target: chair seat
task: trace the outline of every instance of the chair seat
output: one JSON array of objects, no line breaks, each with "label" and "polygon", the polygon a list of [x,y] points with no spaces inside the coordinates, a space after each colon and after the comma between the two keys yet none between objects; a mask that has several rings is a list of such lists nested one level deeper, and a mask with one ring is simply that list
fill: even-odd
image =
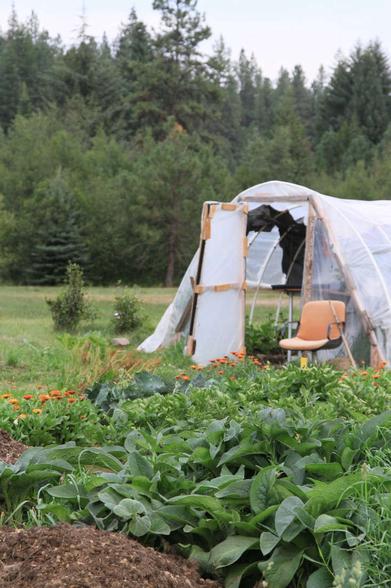
[{"label": "chair seat", "polygon": [[329,339],[311,340],[306,340],[299,337],[292,337],[294,338],[284,339],[279,342],[280,347],[284,349],[291,350],[313,351],[318,350],[324,347],[329,343]]}]

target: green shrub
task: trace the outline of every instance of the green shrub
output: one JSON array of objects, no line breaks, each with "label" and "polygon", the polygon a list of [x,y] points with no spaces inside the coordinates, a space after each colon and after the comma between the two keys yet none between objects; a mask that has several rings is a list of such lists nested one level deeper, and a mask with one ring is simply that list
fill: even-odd
[{"label": "green shrub", "polygon": [[78,264],[70,263],[67,268],[67,276],[66,280],[67,286],[66,290],[58,295],[54,300],[47,300],[47,304],[49,305],[53,320],[55,329],[72,332],[76,330],[82,320],[91,319],[95,318],[96,313],[87,299],[84,290],[83,272]]},{"label": "green shrub", "polygon": [[280,353],[281,351],[278,344],[280,337],[273,320],[270,318],[261,324],[254,324],[246,323],[245,336],[245,343],[247,352],[251,354],[258,352],[265,354],[276,353]]},{"label": "green shrub", "polygon": [[124,290],[124,292],[115,298],[115,303],[113,323],[115,333],[120,334],[130,332],[136,329],[142,323],[141,309],[141,305],[137,297]]}]

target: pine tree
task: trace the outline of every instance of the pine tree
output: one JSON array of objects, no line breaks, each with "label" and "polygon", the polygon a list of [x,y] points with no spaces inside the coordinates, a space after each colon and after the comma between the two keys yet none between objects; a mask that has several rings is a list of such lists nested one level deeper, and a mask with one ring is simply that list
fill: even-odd
[{"label": "pine tree", "polygon": [[67,268],[69,263],[75,263],[85,267],[87,258],[86,253],[86,248],[81,235],[80,220],[75,200],[60,170],[53,179],[45,182],[37,189],[34,200],[36,218],[40,220],[39,226],[36,232],[36,239],[31,254],[31,266],[26,278],[29,283],[52,285],[62,283],[65,277]]}]

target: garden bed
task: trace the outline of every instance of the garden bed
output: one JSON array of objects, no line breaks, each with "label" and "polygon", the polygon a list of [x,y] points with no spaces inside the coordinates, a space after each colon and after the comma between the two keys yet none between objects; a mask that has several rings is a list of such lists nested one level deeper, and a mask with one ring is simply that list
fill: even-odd
[{"label": "garden bed", "polygon": [[14,463],[20,456],[28,447],[24,444],[20,442],[15,440],[5,431],[0,429],[0,461],[3,461],[7,463]]},{"label": "garden bed", "polygon": [[76,527],[64,524],[48,528],[42,527],[27,529],[0,528],[0,583],[1,587],[24,588],[112,588],[219,588],[219,583],[201,578],[194,564],[176,555],[160,553],[133,540],[126,538],[123,534],[100,531],[91,527]]}]

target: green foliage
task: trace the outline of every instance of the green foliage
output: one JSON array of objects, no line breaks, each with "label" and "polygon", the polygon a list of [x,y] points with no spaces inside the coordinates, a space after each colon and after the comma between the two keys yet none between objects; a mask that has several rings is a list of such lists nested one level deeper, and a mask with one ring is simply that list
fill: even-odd
[{"label": "green foliage", "polygon": [[[13,466],[4,466],[0,473],[0,493],[14,522],[24,520],[33,504],[43,522],[60,520],[94,523],[100,528],[123,531],[155,546],[164,539],[187,546],[190,557],[200,558],[212,573],[225,579],[225,586],[246,585],[246,574],[257,580],[262,576],[270,585],[285,588],[294,580],[299,585],[331,585],[333,579],[354,577],[361,583],[367,579],[368,539],[369,526],[362,508],[364,496],[388,496],[391,477],[380,468],[356,467],[368,448],[377,443],[386,448],[389,442],[369,420],[364,426],[368,434],[346,422],[321,420],[289,419],[283,410],[265,409],[242,425],[231,419],[213,420],[198,428],[191,428],[185,423],[166,429],[131,431],[122,446],[84,449],[70,444],[52,448],[30,450]],[[355,451],[354,462],[345,464],[346,450]],[[390,423],[390,415],[383,415],[382,421]]]},{"label": "green foliage", "polygon": [[114,331],[115,333],[120,334],[130,332],[136,329],[142,323],[141,306],[140,302],[136,296],[125,291],[115,298],[113,323]]},{"label": "green foliage", "polygon": [[107,383],[96,383],[86,390],[87,397],[97,406],[106,412],[112,413],[120,401],[129,400],[133,400],[137,398],[144,398],[152,396],[155,394],[166,394],[173,391],[173,385],[171,385],[159,376],[142,371],[137,373],[132,380],[127,386],[123,386]]},{"label": "green foliage", "polygon": [[[55,177],[48,182],[44,182],[38,186],[31,203],[30,213],[32,218],[32,226],[37,226],[35,234],[34,244],[31,254],[31,266],[26,276],[29,283],[54,285],[63,283],[67,272],[67,268],[70,263],[76,264],[82,267],[86,264],[86,248],[81,236],[80,223],[76,200],[71,192],[63,175],[58,171]],[[37,214],[38,209],[41,213]]]},{"label": "green foliage", "polygon": [[110,436],[111,426],[108,420],[102,417],[101,413],[89,402],[80,399],[77,395],[74,403],[68,404],[66,397],[59,400],[55,398],[45,403],[40,402],[38,394],[34,394],[32,400],[20,400],[20,414],[16,413],[12,405],[4,400],[1,403],[0,428],[10,433],[12,437],[30,446],[40,446],[65,443],[73,441],[80,445],[92,445],[104,443],[105,438]]},{"label": "green foliage", "polygon": [[6,132],[0,134],[0,190],[4,204],[0,214],[0,276],[15,282],[58,283],[69,260],[79,263],[94,283],[177,283],[198,244],[200,207],[204,200],[232,198],[239,189],[275,178],[311,185],[314,189],[344,197],[389,198],[391,182],[388,129],[391,122],[391,73],[385,54],[377,41],[354,49],[348,57],[338,59],[329,81],[321,68],[318,77],[310,87],[300,64],[290,72],[283,68],[275,84],[263,75],[260,65],[242,50],[236,63],[221,39],[211,55],[202,55],[203,43],[212,34],[194,0],[157,0],[151,4],[161,17],[160,25],[152,32],[133,10],[113,46],[105,38],[99,42],[82,30],[76,43],[68,48],[41,29],[36,16],[21,24],[13,10],[7,30],[0,34],[0,125]]},{"label": "green foliage", "polygon": [[268,319],[259,324],[251,323],[247,322],[245,329],[245,343],[246,349],[249,354],[253,354],[257,352],[264,354],[276,353],[280,351],[278,343],[280,339],[277,328],[274,323],[273,319],[269,317]]},{"label": "green foliage", "polygon": [[53,300],[47,300],[53,319],[55,329],[73,332],[76,330],[82,320],[90,319],[94,318],[94,311],[91,305],[87,299],[84,290],[83,273],[80,267],[76,264],[70,263],[67,268],[67,288]]}]

